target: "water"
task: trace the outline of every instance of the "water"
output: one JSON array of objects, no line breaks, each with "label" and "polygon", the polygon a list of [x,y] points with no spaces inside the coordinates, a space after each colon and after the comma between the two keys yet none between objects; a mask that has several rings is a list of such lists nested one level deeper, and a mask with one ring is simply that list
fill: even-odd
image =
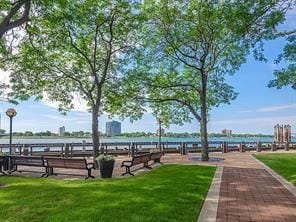
[{"label": "water", "polygon": [[[91,143],[93,139],[89,138],[63,138],[59,139],[57,138],[53,139],[43,138],[40,138],[36,139],[13,139],[13,143],[27,144],[42,143],[81,143],[85,140],[86,143]],[[242,142],[242,141],[247,142],[253,142],[257,141],[266,142],[273,142],[273,137],[254,137],[250,138],[242,137],[210,137],[209,139],[210,143],[211,141]],[[158,138],[154,137],[152,138],[103,138],[102,137],[101,142],[158,142]],[[200,142],[200,138],[162,138],[162,142]],[[9,139],[0,139],[0,144],[7,144],[9,143]],[[296,138],[292,138],[292,142],[296,142]]]},{"label": "water", "polygon": [[[64,144],[65,143],[81,143],[84,141],[87,143],[92,143],[92,138],[57,138],[53,139],[45,138],[38,138],[36,139],[13,139],[13,143],[26,144],[41,144],[60,143]],[[264,143],[269,143],[273,142],[273,137],[254,137],[250,138],[242,137],[210,137],[208,142],[213,142],[217,141],[222,142],[222,141],[229,142],[229,146],[237,146],[237,142],[253,142],[260,141]],[[154,142],[158,142],[157,136],[152,138],[102,138],[100,142],[125,142],[129,143],[134,142],[145,142],[149,143]],[[168,138],[164,137],[161,142],[200,142],[200,138]],[[136,148],[140,149],[149,148],[147,149],[155,148],[155,145],[149,144],[141,145]],[[45,147],[38,147],[38,145],[32,149],[35,151],[44,151]],[[9,139],[0,139],[0,144],[9,144]],[[60,151],[62,147],[51,147],[50,150],[53,151]],[[76,146],[72,149],[77,150],[81,150],[85,148],[82,146]],[[116,149],[117,145],[109,146],[108,145],[108,149]],[[7,148],[3,148],[1,152],[7,152],[10,150]],[[176,148],[176,145],[168,145],[167,148]],[[127,146],[119,146],[120,149],[127,149]],[[93,147],[86,147],[86,150],[91,150]],[[296,142],[296,138],[292,138],[292,142]],[[214,147],[220,147],[217,143]]]}]

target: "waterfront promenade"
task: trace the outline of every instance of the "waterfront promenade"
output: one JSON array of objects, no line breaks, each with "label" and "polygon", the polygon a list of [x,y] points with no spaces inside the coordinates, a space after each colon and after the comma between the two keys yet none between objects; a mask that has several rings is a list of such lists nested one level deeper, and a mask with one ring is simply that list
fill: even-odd
[{"label": "waterfront promenade", "polygon": [[[207,162],[193,161],[201,154],[178,155],[180,154],[166,154],[162,159],[163,164],[179,164],[202,165],[210,165],[217,166],[217,172],[213,180],[214,186],[212,184],[197,222],[217,221],[218,222],[244,221],[279,222],[285,221],[292,222],[296,222],[296,187],[287,185],[287,182],[279,177],[268,168],[252,156],[256,152],[232,152],[230,153],[211,153],[211,158],[224,159],[221,161],[213,161]],[[121,156],[116,158],[114,173],[114,177],[123,178],[119,175],[125,171],[120,166],[121,162],[130,158],[125,156]],[[77,170],[57,170],[57,173],[81,173]],[[71,180],[80,177],[75,177],[62,175],[58,175],[56,178]],[[39,176],[39,174],[25,173],[14,173],[17,175]],[[146,169],[135,170],[136,175],[149,171]],[[288,153],[282,149],[274,152],[268,151],[263,153]],[[99,172],[95,169],[94,175],[99,178]],[[290,153],[296,153],[296,151],[287,151]],[[160,165],[155,165],[152,167],[157,167]]]},{"label": "waterfront promenade", "polygon": [[[254,158],[251,153],[230,153],[222,155],[214,155],[224,157],[225,161],[216,164],[220,173],[215,176],[214,180],[216,184],[212,186],[208,194],[208,199],[206,200],[198,221],[199,222],[215,221],[220,222],[246,222],[250,221],[271,222],[296,222],[296,188],[274,172],[269,168]],[[284,151],[276,151],[281,154]],[[296,153],[294,150],[289,152]]]}]

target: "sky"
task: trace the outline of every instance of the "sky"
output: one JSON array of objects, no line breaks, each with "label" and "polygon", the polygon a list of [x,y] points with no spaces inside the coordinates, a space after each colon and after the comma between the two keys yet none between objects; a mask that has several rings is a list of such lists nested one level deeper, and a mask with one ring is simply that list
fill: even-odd
[{"label": "sky", "polygon": [[[285,39],[277,39],[277,40],[266,42],[264,53],[268,60],[267,62],[262,62],[256,61],[250,54],[246,63],[242,65],[239,71],[232,76],[226,77],[227,81],[239,94],[236,100],[232,101],[230,105],[221,105],[217,108],[213,108],[210,112],[210,120],[208,126],[208,132],[220,132],[225,128],[230,129],[235,133],[254,133],[273,134],[273,125],[280,124],[290,124],[292,127],[292,133],[296,134],[296,91],[289,87],[285,87],[279,90],[274,88],[267,88],[268,82],[274,78],[272,70],[281,68],[283,64],[275,65],[274,60],[282,50],[285,43]],[[9,108],[15,108],[17,111],[17,116],[13,119],[13,131],[31,131],[36,132],[49,130],[57,133],[59,127],[65,126],[66,131],[91,131],[91,115],[85,110],[87,109],[84,102],[78,99],[74,101],[75,105],[75,109],[64,116],[59,113],[55,104],[45,100],[36,102],[32,98],[15,106],[1,100],[0,104],[1,124],[0,129],[9,130],[9,118],[5,115],[5,111]],[[149,111],[138,121],[132,123],[128,120],[121,121],[122,125],[122,132],[133,132],[137,131],[150,132],[155,132],[158,126],[155,118]],[[199,132],[199,123],[193,119],[192,123],[187,123],[181,126],[176,125],[172,125],[165,131],[176,132]],[[296,10],[294,9],[289,12],[286,22],[280,27],[284,29],[296,28]],[[99,128],[101,132],[105,132],[105,123],[110,120],[106,115],[102,115],[99,120]],[[0,81],[6,82],[9,81],[9,73],[5,73],[0,70]],[[120,120],[115,117],[114,120]]]}]

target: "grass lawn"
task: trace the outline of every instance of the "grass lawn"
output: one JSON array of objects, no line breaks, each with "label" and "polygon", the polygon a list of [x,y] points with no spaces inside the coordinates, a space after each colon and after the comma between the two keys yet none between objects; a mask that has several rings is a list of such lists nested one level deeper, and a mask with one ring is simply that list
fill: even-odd
[{"label": "grass lawn", "polygon": [[0,210],[0,221],[39,221],[54,221],[58,222],[63,221],[101,221],[106,221],[110,222],[115,221],[149,221],[153,222],[160,221],[173,221],[192,222],[196,220],[203,201],[205,198],[213,176],[215,171],[215,167],[202,166],[180,165],[164,165],[149,172],[135,177],[101,180],[63,180],[43,178],[34,178],[10,176],[0,176]]},{"label": "grass lawn", "polygon": [[260,154],[254,155],[255,157],[264,163],[271,168],[276,172],[295,185],[296,185],[296,154],[294,153],[286,153],[284,154]]}]

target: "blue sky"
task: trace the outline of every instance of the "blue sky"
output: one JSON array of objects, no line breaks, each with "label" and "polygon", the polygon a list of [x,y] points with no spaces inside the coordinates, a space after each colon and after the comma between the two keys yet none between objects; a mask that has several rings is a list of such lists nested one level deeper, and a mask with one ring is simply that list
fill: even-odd
[{"label": "blue sky", "polygon": [[[281,51],[285,43],[284,39],[279,39],[265,43],[265,54],[268,59],[266,63],[257,61],[250,55],[246,63],[242,65],[240,69],[235,75],[227,77],[228,83],[233,86],[240,95],[229,105],[221,105],[220,107],[212,109],[210,113],[209,132],[219,132],[225,128],[232,129],[234,133],[260,133],[271,134],[273,131],[273,126],[278,123],[292,125],[292,132],[296,133],[296,91],[288,87],[279,90],[267,87],[268,82],[275,77],[273,75],[273,70],[282,66],[275,65],[274,60]],[[64,116],[60,115],[54,104],[46,101],[41,101],[37,102],[30,100],[15,106],[4,102],[0,102],[1,124],[1,128],[8,130],[9,124],[8,117],[4,114],[7,108],[14,107],[18,113],[14,120],[14,131],[42,131],[49,130],[53,132],[57,132],[59,126],[65,126],[67,131],[79,131],[77,130],[91,131],[91,118],[89,113],[85,112],[85,106],[79,101],[75,101],[77,111],[73,111]],[[150,113],[146,113],[141,120],[131,123],[127,120],[122,122],[122,132],[128,132],[137,131],[154,132],[157,128],[157,123],[155,118]],[[190,124],[188,123],[181,126],[172,125],[167,131],[176,132],[195,132],[199,131],[199,125],[195,120]],[[288,16],[287,22],[281,28],[287,28],[296,27],[295,10],[293,10]],[[100,131],[105,132],[105,123],[109,119],[104,115],[99,119]],[[0,81],[7,80],[7,75],[0,71]]]}]

